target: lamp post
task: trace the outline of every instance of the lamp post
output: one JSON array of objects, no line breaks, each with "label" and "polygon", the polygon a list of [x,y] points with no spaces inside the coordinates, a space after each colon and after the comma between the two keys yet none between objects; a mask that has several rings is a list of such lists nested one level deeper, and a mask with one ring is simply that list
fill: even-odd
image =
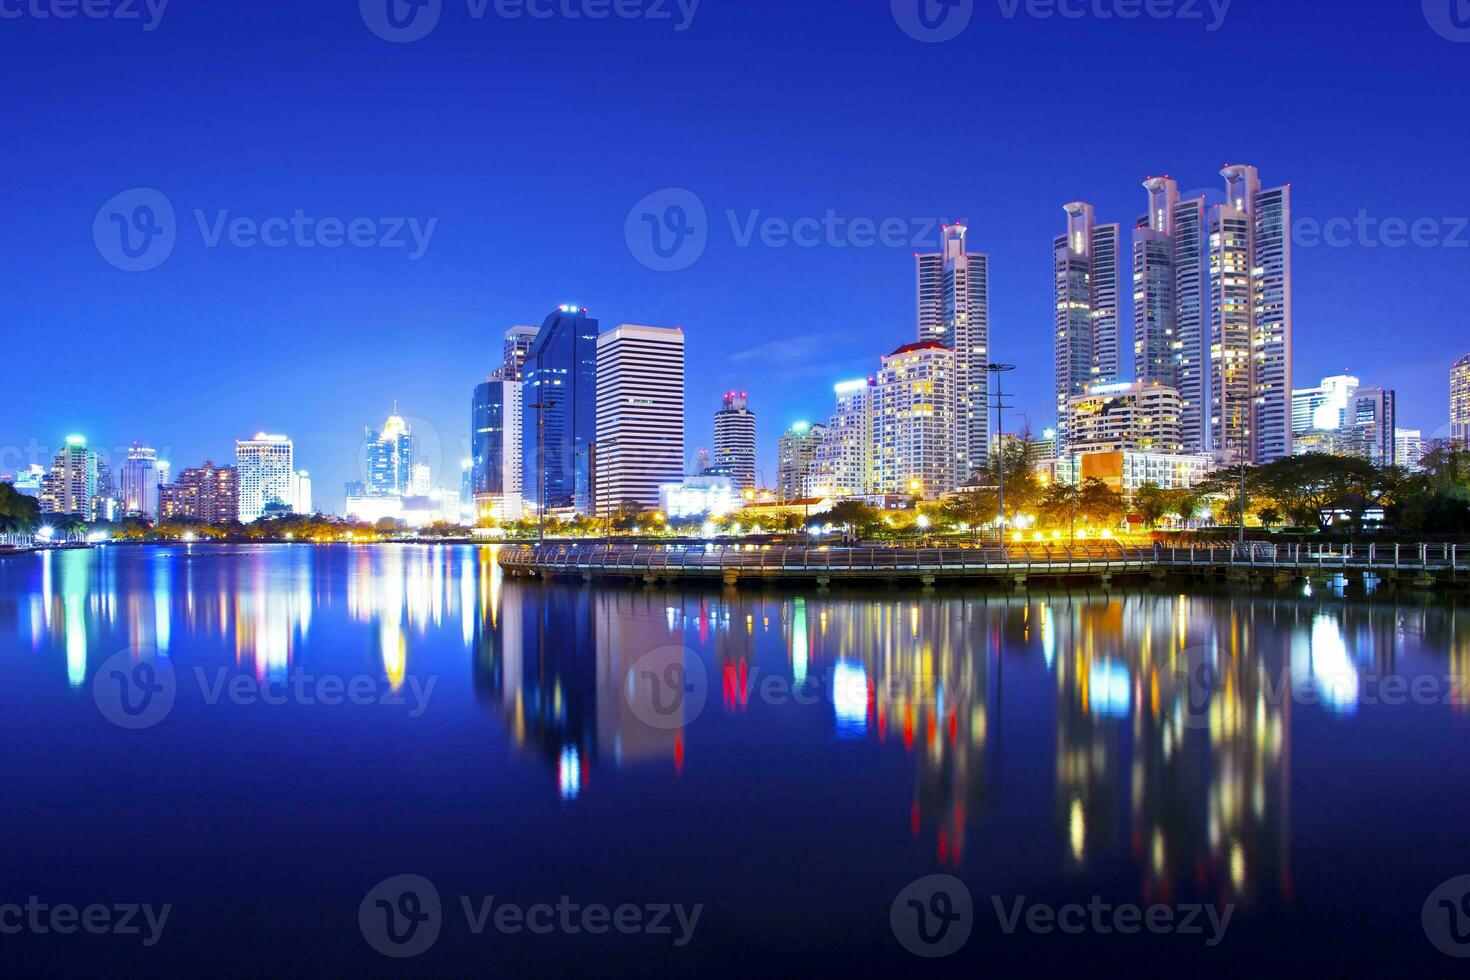
[{"label": "lamp post", "polygon": [[997,450],[1000,455],[997,469],[998,482],[999,536],[1004,545],[1006,527],[1004,494],[1006,461],[1002,447],[1003,427],[1003,409],[1010,406],[1003,404],[1002,377],[1005,373],[1016,370],[1016,365],[1000,363],[988,363],[985,369],[995,377],[996,442]]}]

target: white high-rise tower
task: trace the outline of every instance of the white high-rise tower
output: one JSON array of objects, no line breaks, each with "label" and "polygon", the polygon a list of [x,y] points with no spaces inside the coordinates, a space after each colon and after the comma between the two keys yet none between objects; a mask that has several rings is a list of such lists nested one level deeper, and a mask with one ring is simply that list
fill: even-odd
[{"label": "white high-rise tower", "polygon": [[967,250],[967,226],[958,224],[944,226],[941,252],[917,255],[917,339],[919,343],[938,342],[955,352],[955,426],[953,450],[959,481],[963,483],[975,472],[987,466],[990,438],[988,384],[989,342],[988,255]]},{"label": "white high-rise tower", "polygon": [[1070,400],[1086,393],[1090,386],[1116,383],[1120,378],[1118,224],[1097,225],[1093,205],[1075,201],[1063,207],[1067,215],[1067,232],[1054,240],[1054,268],[1056,339],[1056,388],[1059,448],[1069,444],[1068,407]]},{"label": "white high-rise tower", "polygon": [[594,475],[594,507],[600,517],[612,516],[625,501],[636,501],[649,511],[660,507],[660,485],[680,482],[684,468],[685,346],[682,329],[624,325],[600,335],[597,340],[596,393],[596,429]]}]

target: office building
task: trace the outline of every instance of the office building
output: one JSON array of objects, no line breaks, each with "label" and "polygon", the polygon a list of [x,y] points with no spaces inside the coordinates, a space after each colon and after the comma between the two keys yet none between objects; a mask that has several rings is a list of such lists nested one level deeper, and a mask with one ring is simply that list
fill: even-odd
[{"label": "office building", "polygon": [[473,455],[470,468],[470,493],[477,517],[482,520],[509,521],[519,520],[522,513],[522,383],[498,372],[475,388],[471,426]]},{"label": "office building", "polygon": [[291,506],[293,513],[301,515],[309,515],[314,513],[314,506],[311,480],[308,471],[302,470],[294,473]]},{"label": "office building", "polygon": [[660,508],[660,487],[682,480],[685,455],[685,344],[682,329],[622,324],[597,338],[596,389],[595,512],[603,518],[614,514],[630,501],[649,511]]},{"label": "office building", "polygon": [[778,440],[777,495],[781,502],[788,502],[810,495],[817,451],[827,429],[822,425],[801,421],[792,425]]},{"label": "office building", "polygon": [[417,454],[417,445],[408,423],[397,413],[396,405],[380,431],[365,430],[364,467],[366,496],[405,496],[410,494],[413,468]]},{"label": "office building", "polygon": [[158,516],[158,489],[160,484],[167,482],[167,463],[159,460],[156,450],[135,442],[127,452],[127,457],[119,471],[119,489],[124,514],[149,519]]},{"label": "office building", "polygon": [[678,519],[705,516],[716,518],[724,516],[740,508],[742,501],[730,478],[723,476],[693,476],[684,478],[682,482],[665,484],[660,487],[660,501],[659,508],[669,519]]},{"label": "office building", "polygon": [[1290,186],[1263,190],[1255,167],[1235,165],[1224,168],[1227,202],[1209,209],[1208,224],[1210,391],[1210,448],[1223,463],[1249,462],[1260,466],[1292,454],[1291,409],[1292,347],[1292,291]]},{"label": "office building", "polygon": [[513,326],[505,335],[503,351],[503,360],[499,375],[508,380],[518,381],[522,380],[522,365],[528,356],[540,329],[532,326]]},{"label": "office building", "polygon": [[182,469],[173,483],[161,485],[159,492],[159,521],[186,520],[214,524],[227,523],[236,520],[239,512],[239,491],[238,470],[233,467],[218,467],[211,461],[207,461],[200,467]]},{"label": "office building", "polygon": [[1416,471],[1420,469],[1425,452],[1422,430],[1414,429],[1397,429],[1395,433],[1395,465],[1407,471]]},{"label": "office building", "polygon": [[1070,439],[1062,455],[1108,452],[1128,452],[1167,455],[1181,454],[1181,401],[1178,391],[1167,386],[1134,382],[1094,386],[1088,394],[1070,399],[1067,410]]},{"label": "office building", "polygon": [[756,415],[749,409],[747,393],[734,391],[725,393],[722,407],[714,416],[714,464],[710,472],[731,477],[738,491],[743,494],[756,488]]},{"label": "office building", "polygon": [[1133,234],[1134,377],[1138,381],[1161,384],[1177,389],[1181,400],[1181,434],[1186,453],[1205,452],[1208,437],[1206,340],[1208,333],[1208,284],[1205,198],[1180,199],[1177,182],[1167,177],[1151,177],[1143,183],[1148,197],[1148,212],[1138,219]]},{"label": "office building", "polygon": [[68,436],[61,450],[54,457],[49,471],[43,479],[39,501],[41,513],[72,515],[88,520],[93,520],[94,502],[99,496],[99,458],[97,453],[88,449],[85,438],[78,436]]},{"label": "office building", "polygon": [[1176,455],[1119,451],[1111,451],[1066,456],[1037,464],[1044,480],[1078,485],[1090,479],[1097,479],[1119,493],[1131,495],[1147,483],[1167,490],[1193,488],[1217,468],[1214,458],[1207,454],[1188,454]]},{"label": "office building", "polygon": [[236,441],[236,466],[238,478],[239,521],[250,524],[268,514],[272,516],[292,511],[297,503],[298,491],[297,476],[294,466],[294,445],[287,436],[259,433],[254,438]]},{"label": "office building", "polygon": [[45,478],[48,472],[47,468],[34,464],[30,464],[17,473],[0,476],[0,482],[9,483],[18,494],[34,498],[39,498],[42,492]]},{"label": "office building", "polygon": [[1450,393],[1451,409],[1450,436],[1452,442],[1461,448],[1470,448],[1470,353],[1455,362],[1451,372],[1451,389]]},{"label": "office building", "polygon": [[1292,401],[1293,452],[1297,454],[1318,453],[1360,457],[1380,466],[1394,465],[1396,458],[1396,395],[1394,391],[1372,386],[1363,386],[1358,378],[1346,375],[1323,378],[1317,387],[1293,390]]},{"label": "office building", "polygon": [[835,385],[836,407],[817,446],[808,495],[837,498],[861,496],[870,492],[873,485],[873,395],[875,383],[873,379],[856,379]]},{"label": "office building", "polygon": [[596,372],[598,320],[588,317],[585,309],[565,305],[545,319],[522,364],[522,498],[541,512],[558,510],[589,514],[592,506],[591,457],[596,436]]},{"label": "office building", "polygon": [[1115,224],[1097,225],[1093,206],[1083,202],[1066,204],[1067,231],[1053,241],[1056,345],[1056,385],[1059,443],[1066,447],[1070,438],[1067,426],[1068,401],[1085,393],[1091,386],[1113,384],[1120,378],[1119,322],[1119,226]]},{"label": "office building", "polygon": [[952,443],[956,458],[956,469],[962,479],[987,465],[990,435],[989,412],[989,350],[988,255],[968,250],[966,225],[944,226],[941,252],[917,255],[917,342],[937,342],[954,351],[955,433]]},{"label": "office building", "polygon": [[906,494],[931,500],[953,490],[958,483],[958,455],[954,449],[957,381],[957,353],[935,340],[906,345],[883,358],[873,395],[873,451],[874,493]]}]

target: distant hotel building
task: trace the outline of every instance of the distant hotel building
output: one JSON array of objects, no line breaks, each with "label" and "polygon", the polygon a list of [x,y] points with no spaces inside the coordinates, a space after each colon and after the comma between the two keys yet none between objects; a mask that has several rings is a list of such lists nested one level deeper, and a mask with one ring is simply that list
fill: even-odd
[{"label": "distant hotel building", "polygon": [[365,491],[368,496],[381,497],[400,497],[410,495],[413,470],[416,459],[416,441],[407,422],[397,413],[396,405],[380,431],[365,430],[364,468],[366,472]]},{"label": "distant hotel building", "polygon": [[1420,469],[1425,452],[1422,431],[1415,429],[1397,429],[1395,433],[1395,465],[1405,470],[1416,471]]},{"label": "distant hotel building", "polygon": [[592,508],[591,458],[596,437],[596,365],[599,324],[582,309],[565,305],[547,318],[530,347],[522,364],[521,454],[523,499],[542,511],[569,510],[588,515]]},{"label": "distant hotel building", "polygon": [[206,461],[202,467],[185,469],[179,473],[175,483],[160,486],[158,517],[160,521],[177,520],[188,520],[211,524],[227,523],[236,520],[239,512],[239,493],[238,472],[234,467],[218,467],[211,461]]},{"label": "distant hotel building", "polygon": [[1059,444],[1065,448],[1071,441],[1067,417],[1070,400],[1086,393],[1090,386],[1115,383],[1120,376],[1119,331],[1119,228],[1118,224],[1096,225],[1093,205],[1076,201],[1064,207],[1068,217],[1066,233],[1054,240],[1056,359],[1056,384]]},{"label": "distant hotel building", "polygon": [[1378,387],[1362,386],[1358,378],[1344,375],[1325,378],[1317,387],[1294,390],[1292,398],[1292,427],[1294,454],[1317,453],[1360,457],[1380,466],[1396,465],[1396,392]]},{"label": "distant hotel building", "polygon": [[168,464],[159,460],[156,450],[135,442],[127,453],[127,457],[119,471],[119,488],[123,512],[127,515],[152,519],[159,514],[159,486],[167,481]]},{"label": "distant hotel building", "polygon": [[501,372],[508,380],[521,381],[522,365],[528,356],[536,338],[540,332],[539,328],[531,326],[512,326],[505,336],[503,351],[503,361]]},{"label": "distant hotel building", "polygon": [[1451,406],[1450,439],[1461,448],[1470,448],[1470,353],[1455,362],[1451,372]]},{"label": "distant hotel building", "polygon": [[523,364],[540,331],[536,327],[514,326],[505,334],[501,366],[475,389],[472,403],[471,436],[472,454],[466,476],[466,494],[472,502],[477,518],[498,521],[518,521],[522,515],[523,466],[522,383]]},{"label": "distant hotel building", "polygon": [[944,227],[941,252],[917,255],[917,342],[936,342],[956,353],[950,381],[953,393],[955,426],[948,451],[954,454],[961,483],[988,463],[990,433],[988,385],[989,343],[988,255],[967,250],[967,226],[957,224]]},{"label": "distant hotel building", "polygon": [[873,463],[874,451],[873,422],[874,382],[868,378],[839,383],[835,387],[836,407],[816,448],[808,495],[820,497],[855,497],[869,493],[873,484]]},{"label": "distant hotel building", "polygon": [[1201,197],[1180,201],[1177,183],[1168,177],[1153,177],[1143,183],[1148,195],[1148,213],[1139,219],[1133,233],[1134,368],[1136,380],[1163,384],[1179,390],[1181,401],[1181,435],[1185,452],[1202,453],[1206,445],[1206,348],[1208,296],[1207,284],[1205,199]]},{"label": "distant hotel building", "polygon": [[614,514],[623,503],[635,501],[649,511],[661,507],[660,487],[681,481],[684,467],[685,372],[685,344],[682,329],[623,324],[598,337],[596,348],[596,441],[594,450],[595,512],[601,517]]},{"label": "distant hotel building", "polygon": [[957,406],[957,354],[941,342],[929,341],[906,345],[883,358],[873,397],[873,445],[874,493],[909,494],[931,500],[954,489],[958,483],[958,462],[953,447]]},{"label": "distant hotel building", "polygon": [[756,415],[750,411],[746,392],[731,392],[725,393],[722,407],[714,416],[714,464],[711,470],[712,474],[729,476],[737,490],[742,493],[756,489]]},{"label": "distant hotel building", "polygon": [[783,434],[778,441],[777,491],[779,501],[786,503],[811,495],[812,482],[818,449],[825,435],[825,426],[802,421],[796,423]]},{"label": "distant hotel building", "polygon": [[85,438],[78,436],[68,436],[63,447],[55,456],[49,470],[43,479],[39,502],[40,513],[73,515],[87,521],[94,520],[94,503],[100,499],[99,455],[87,447]]},{"label": "distant hotel building", "polygon": [[254,439],[236,441],[236,460],[239,483],[239,521],[251,524],[266,515],[292,511],[297,507],[300,488],[294,466],[294,449],[292,441],[285,436],[260,433]]},{"label": "distant hotel building", "polygon": [[1180,420],[1182,405],[1178,391],[1162,384],[1123,383],[1093,386],[1089,394],[1070,399],[1067,410],[1070,437],[1066,455],[1102,452],[1133,452],[1176,456],[1182,452]]}]

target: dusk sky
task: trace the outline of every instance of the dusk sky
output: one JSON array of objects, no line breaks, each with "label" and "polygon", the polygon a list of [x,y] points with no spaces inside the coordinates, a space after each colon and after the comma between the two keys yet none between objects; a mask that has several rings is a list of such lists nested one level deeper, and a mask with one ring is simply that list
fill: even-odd
[{"label": "dusk sky", "polygon": [[[233,440],[263,430],[291,435],[322,507],[339,511],[365,425],[380,425],[395,400],[420,433],[439,482],[457,487],[474,385],[496,366],[507,327],[539,323],[560,303],[584,304],[603,324],[682,325],[688,337],[688,450],[707,445],[722,390],[746,389],[759,416],[761,469],[774,482],[774,439],[790,422],[830,414],[833,382],[874,372],[880,355],[914,339],[914,252],[935,247],[937,219],[968,220],[972,248],[991,254],[992,354],[1020,366],[1008,382],[1034,430],[1053,423],[1052,243],[1068,200],[1091,200],[1102,220],[1132,224],[1144,204],[1143,178],[1166,172],[1186,191],[1220,188],[1224,163],[1255,164],[1266,186],[1292,183],[1297,223],[1397,219],[1418,228],[1419,245],[1369,225],[1342,248],[1298,241],[1295,256],[1295,385],[1346,371],[1400,393],[1399,425],[1437,433],[1448,421],[1448,367],[1470,348],[1463,294],[1470,268],[1466,106],[1470,37],[1443,0],[1233,1],[1224,13],[1199,0],[1196,19],[1041,18],[999,0],[976,0],[971,24],[953,41],[925,44],[901,30],[887,0],[703,0],[694,11],[667,0],[667,19],[508,18],[451,0],[426,38],[394,44],[370,31],[355,0],[173,2],[156,22],[140,0],[141,20],[38,17],[54,0],[1,0],[6,235],[0,236],[7,391],[0,473],[27,463],[26,446],[54,447],[75,431],[103,449],[143,440],[180,467],[233,459]],[[155,269],[129,273],[110,264],[93,235],[104,202],[140,187],[158,190],[177,214],[175,247]],[[641,200],[671,187],[691,190],[708,213],[708,248],[678,272],[650,269],[628,244],[629,217]],[[307,219],[369,219],[376,235],[405,219],[401,247],[246,247],[211,237],[223,220],[289,218],[300,209]],[[907,228],[897,243],[854,243],[846,227],[815,246],[742,240],[752,221],[822,219],[829,213]],[[646,11],[656,0],[620,0]]]}]

